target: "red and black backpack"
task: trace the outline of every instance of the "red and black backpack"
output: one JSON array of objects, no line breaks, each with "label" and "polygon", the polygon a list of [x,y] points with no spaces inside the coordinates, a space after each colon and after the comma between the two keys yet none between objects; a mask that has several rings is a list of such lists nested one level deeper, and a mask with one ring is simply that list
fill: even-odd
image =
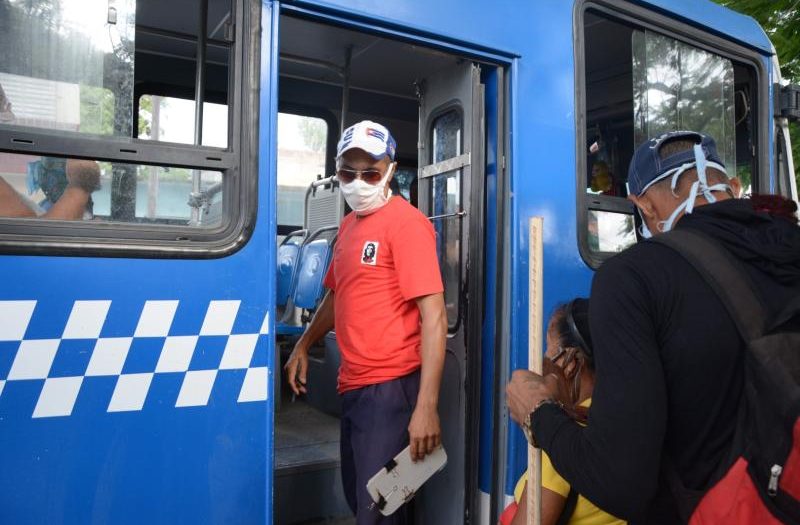
[{"label": "red and black backpack", "polygon": [[800,331],[797,318],[800,313],[800,296],[774,318],[770,319],[741,264],[717,241],[699,232],[680,229],[651,239],[677,251],[704,277],[724,304],[746,344],[744,360],[744,386],[737,424],[730,452],[722,463],[707,490],[697,493],[683,489],[676,474],[667,473],[680,512],[691,525],[736,524],[770,525],[782,523],[800,524]]}]

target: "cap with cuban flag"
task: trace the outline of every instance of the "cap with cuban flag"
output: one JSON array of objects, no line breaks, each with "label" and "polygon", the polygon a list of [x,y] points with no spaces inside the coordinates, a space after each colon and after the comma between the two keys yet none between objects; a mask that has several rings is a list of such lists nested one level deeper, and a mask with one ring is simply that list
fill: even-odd
[{"label": "cap with cuban flag", "polygon": [[396,143],[389,131],[385,126],[368,120],[364,120],[353,125],[346,129],[338,143],[337,148],[337,159],[341,157],[344,153],[352,149],[360,149],[366,152],[377,160],[387,156],[393,161],[395,159],[396,147]]}]

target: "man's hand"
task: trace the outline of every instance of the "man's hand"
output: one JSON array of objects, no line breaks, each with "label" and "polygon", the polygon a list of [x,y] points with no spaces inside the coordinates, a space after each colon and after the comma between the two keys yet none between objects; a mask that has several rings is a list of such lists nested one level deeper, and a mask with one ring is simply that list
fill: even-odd
[{"label": "man's hand", "polygon": [[527,415],[531,413],[540,401],[547,399],[559,399],[559,391],[558,378],[555,373],[551,373],[544,377],[526,370],[517,370],[512,373],[512,378],[507,387],[507,401],[512,419],[519,424],[522,425]]},{"label": "man's hand", "polygon": [[428,454],[432,453],[441,443],[441,432],[439,416],[436,406],[427,406],[417,405],[412,415],[408,429],[410,441],[410,452],[412,460],[416,462],[423,459]]},{"label": "man's hand", "polygon": [[306,384],[308,365],[308,348],[298,340],[285,366],[287,381],[295,395],[306,394]]},{"label": "man's hand", "polygon": [[66,163],[66,174],[69,186],[79,188],[90,194],[100,188],[100,170],[97,162],[89,160],[68,159]]}]

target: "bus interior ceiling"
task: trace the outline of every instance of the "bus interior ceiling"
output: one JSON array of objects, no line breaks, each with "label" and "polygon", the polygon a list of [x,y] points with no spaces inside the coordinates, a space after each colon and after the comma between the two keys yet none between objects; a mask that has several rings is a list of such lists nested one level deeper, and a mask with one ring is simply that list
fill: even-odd
[{"label": "bus interior ceiling", "polygon": [[[345,127],[363,119],[376,120],[390,129],[397,142],[399,163],[409,163],[415,168],[417,155],[418,107],[415,83],[434,73],[457,63],[460,58],[423,47],[283,15],[280,25],[280,77],[279,94],[280,104],[285,107],[329,112],[341,126],[342,101],[348,52],[350,54],[348,107],[343,123]],[[338,136],[339,128],[331,132]]]},{"label": "bus interior ceiling", "polygon": [[[336,141],[342,128],[364,119],[376,120],[389,128],[396,140],[398,167],[416,174],[419,125],[418,82],[431,75],[461,62],[461,58],[424,47],[284,15],[280,20],[279,112],[322,117],[328,122],[327,158],[325,162],[326,177],[333,174]],[[327,522],[331,519],[343,519],[350,514],[341,489],[339,454],[339,422],[340,402],[336,390],[339,359],[335,336],[331,333],[311,351],[308,378],[308,396],[296,398],[282,381],[276,382],[275,451],[275,491],[274,514],[276,524]],[[282,336],[278,329],[276,370],[285,362],[300,330]],[[279,146],[278,199],[282,190]],[[310,312],[304,310],[299,329],[310,319]],[[290,311],[282,320],[293,318]],[[310,174],[308,181],[321,174]]]},{"label": "bus interior ceiling", "polygon": [[[148,94],[188,99],[195,99],[197,39],[202,0],[172,0],[166,10],[163,3],[156,0],[137,0],[136,25],[136,58],[134,100],[136,109],[141,101],[140,97]],[[230,50],[233,38],[230,33],[232,25],[232,0],[207,0],[208,7],[206,28],[205,75],[204,101],[219,104],[226,104],[229,86],[229,74]],[[141,131],[135,127],[134,133]]]}]

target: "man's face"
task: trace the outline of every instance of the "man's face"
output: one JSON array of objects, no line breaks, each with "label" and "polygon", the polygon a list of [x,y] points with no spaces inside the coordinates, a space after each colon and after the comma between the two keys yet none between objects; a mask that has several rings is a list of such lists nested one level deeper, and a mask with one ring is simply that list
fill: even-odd
[{"label": "man's face", "polygon": [[[354,148],[344,153],[337,161],[337,168],[343,168],[351,170],[364,170],[372,168],[380,171],[385,175],[392,162],[387,155],[379,160],[374,159],[371,155],[362,150]],[[394,175],[393,172],[385,182],[385,192],[389,192],[389,183]]]}]

